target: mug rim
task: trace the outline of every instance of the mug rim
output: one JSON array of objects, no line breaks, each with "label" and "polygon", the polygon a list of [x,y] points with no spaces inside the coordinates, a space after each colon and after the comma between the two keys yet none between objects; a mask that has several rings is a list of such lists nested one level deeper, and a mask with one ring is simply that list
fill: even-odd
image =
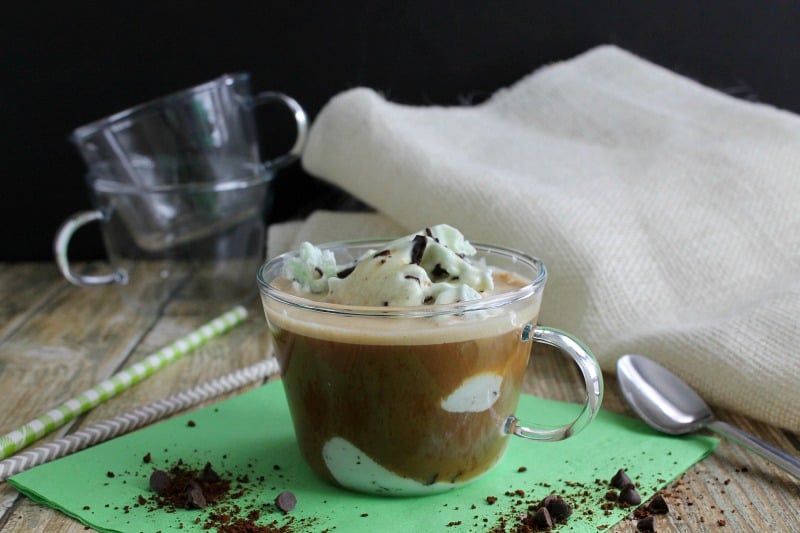
[{"label": "mug rim", "polygon": [[[339,304],[319,301],[289,293],[278,288],[269,282],[276,278],[281,274],[272,275],[268,282],[266,273],[283,264],[287,258],[297,255],[297,250],[286,252],[262,263],[257,272],[257,281],[261,295],[281,304],[306,311],[343,316],[422,318],[468,314],[501,308],[533,296],[541,292],[546,284],[548,273],[543,261],[517,249],[494,245],[472,242],[472,246],[479,252],[504,256],[516,263],[521,262],[538,270],[536,276],[523,286],[513,290],[500,293],[476,300],[446,304],[403,306],[368,306]],[[367,250],[373,245],[386,244],[397,238],[373,238],[335,241],[317,245],[324,250],[348,247],[358,247]]]},{"label": "mug rim", "polygon": [[269,169],[263,164],[254,164],[252,172],[244,173],[224,181],[193,182],[174,184],[139,186],[127,183],[103,178],[90,171],[86,173],[85,180],[89,188],[93,191],[124,194],[161,194],[184,193],[227,192],[249,188],[270,183],[275,177],[275,172]]},{"label": "mug rim", "polygon": [[206,91],[211,88],[219,86],[221,82],[228,86],[238,82],[245,82],[250,80],[250,73],[243,71],[225,73],[215,78],[192,86],[186,87],[132,106],[125,109],[75,128],[69,136],[69,140],[76,144],[80,143],[110,125],[130,118],[176,99]]}]

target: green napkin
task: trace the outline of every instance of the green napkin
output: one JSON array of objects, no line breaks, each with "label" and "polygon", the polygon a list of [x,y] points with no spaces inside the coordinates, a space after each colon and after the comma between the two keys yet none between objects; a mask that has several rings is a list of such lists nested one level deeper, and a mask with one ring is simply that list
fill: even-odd
[{"label": "green napkin", "polygon": [[[434,496],[391,498],[363,495],[336,488],[318,479],[304,463],[296,446],[288,409],[280,382],[274,382],[198,411],[177,417],[14,476],[8,481],[32,499],[55,508],[100,531],[131,532],[206,531],[213,512],[238,510],[265,525],[286,526],[285,531],[399,532],[438,531],[457,532],[490,531],[502,524],[518,524],[520,512],[554,491],[572,503],[575,511],[560,531],[593,532],[616,523],[631,512],[631,508],[602,509],[610,478],[622,467],[637,484],[643,502],[713,450],[717,440],[701,436],[675,438],[655,433],[637,420],[601,410],[594,423],[577,436],[558,443],[535,443],[512,437],[506,456],[490,473],[468,486]],[[208,461],[221,477],[233,479],[231,493],[241,492],[240,496],[201,510],[168,511],[152,505],[149,477],[155,468],[166,470],[180,460],[199,471]],[[564,422],[574,411],[575,405],[522,395],[518,413],[524,421],[527,415],[539,421]],[[296,507],[286,514],[274,504],[278,493],[289,490],[297,497]]]}]

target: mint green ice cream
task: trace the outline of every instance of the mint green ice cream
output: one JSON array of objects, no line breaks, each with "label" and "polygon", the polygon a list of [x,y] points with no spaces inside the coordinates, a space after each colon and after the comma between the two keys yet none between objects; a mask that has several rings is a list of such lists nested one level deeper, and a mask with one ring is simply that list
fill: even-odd
[{"label": "mint green ice cream", "polygon": [[314,294],[314,298],[333,303],[363,306],[410,306],[453,303],[481,299],[481,292],[493,290],[492,271],[487,265],[469,260],[477,252],[458,230],[446,224],[440,224],[390,242],[363,255],[354,264],[338,266],[331,250],[323,250],[307,242],[301,245],[298,255],[286,261],[285,276],[292,280],[296,291]]}]

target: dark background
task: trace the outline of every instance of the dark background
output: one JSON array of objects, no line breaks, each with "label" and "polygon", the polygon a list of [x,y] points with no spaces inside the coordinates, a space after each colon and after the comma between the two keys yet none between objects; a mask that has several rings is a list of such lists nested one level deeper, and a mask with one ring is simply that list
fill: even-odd
[{"label": "dark background", "polygon": [[[66,136],[78,126],[142,102],[215,78],[225,72],[250,71],[255,90],[278,90],[294,96],[306,109],[312,119],[332,96],[354,86],[369,86],[402,103],[449,105],[478,102],[544,64],[572,57],[598,44],[613,43],[682,74],[741,97],[800,112],[800,3],[788,0],[748,1],[473,1],[197,2],[164,0],[159,2],[18,2],[4,7],[0,23],[0,54],[3,76],[0,85],[0,174],[4,178],[0,194],[0,260],[52,260],[52,240],[59,225],[70,213],[91,207],[83,178],[84,165]],[[276,202],[269,221],[301,217],[314,208],[340,206],[344,195],[307,175],[296,164],[282,172],[276,183]],[[98,230],[90,230],[75,240],[70,250],[73,259],[97,258],[103,255]],[[277,128],[264,141],[273,151],[289,148],[281,117],[271,117]]]}]

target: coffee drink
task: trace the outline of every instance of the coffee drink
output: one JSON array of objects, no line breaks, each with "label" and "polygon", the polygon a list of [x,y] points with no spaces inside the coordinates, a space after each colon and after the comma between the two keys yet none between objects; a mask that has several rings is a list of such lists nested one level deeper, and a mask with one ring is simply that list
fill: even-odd
[{"label": "coffee drink", "polygon": [[[559,440],[574,432],[570,425],[558,433],[521,426],[514,416],[534,337],[546,272],[540,261],[497,247],[477,247],[469,269],[456,263],[465,257],[432,262],[423,274],[414,268],[427,262],[412,250],[401,263],[395,246],[387,253],[373,243],[344,243],[327,247],[337,255],[335,265],[372,262],[364,268],[328,268],[320,251],[306,253],[316,267],[299,269],[294,262],[303,252],[282,255],[261,267],[258,278],[264,310],[272,335],[299,448],[310,467],[322,478],[352,490],[387,495],[412,495],[446,491],[473,481],[488,471],[503,457],[511,434],[542,440]],[[358,295],[373,305],[350,305],[329,300],[334,290],[312,292],[300,285],[311,286],[326,273],[353,284],[364,271],[380,278],[368,280],[369,290]],[[477,290],[454,288],[454,282],[469,276]],[[434,295],[445,303],[425,304]],[[382,279],[397,286],[384,289]],[[447,283],[447,287],[431,287],[431,283]],[[596,405],[585,411],[594,416]],[[593,361],[591,372],[600,375]],[[599,403],[600,389],[592,400]]]}]

